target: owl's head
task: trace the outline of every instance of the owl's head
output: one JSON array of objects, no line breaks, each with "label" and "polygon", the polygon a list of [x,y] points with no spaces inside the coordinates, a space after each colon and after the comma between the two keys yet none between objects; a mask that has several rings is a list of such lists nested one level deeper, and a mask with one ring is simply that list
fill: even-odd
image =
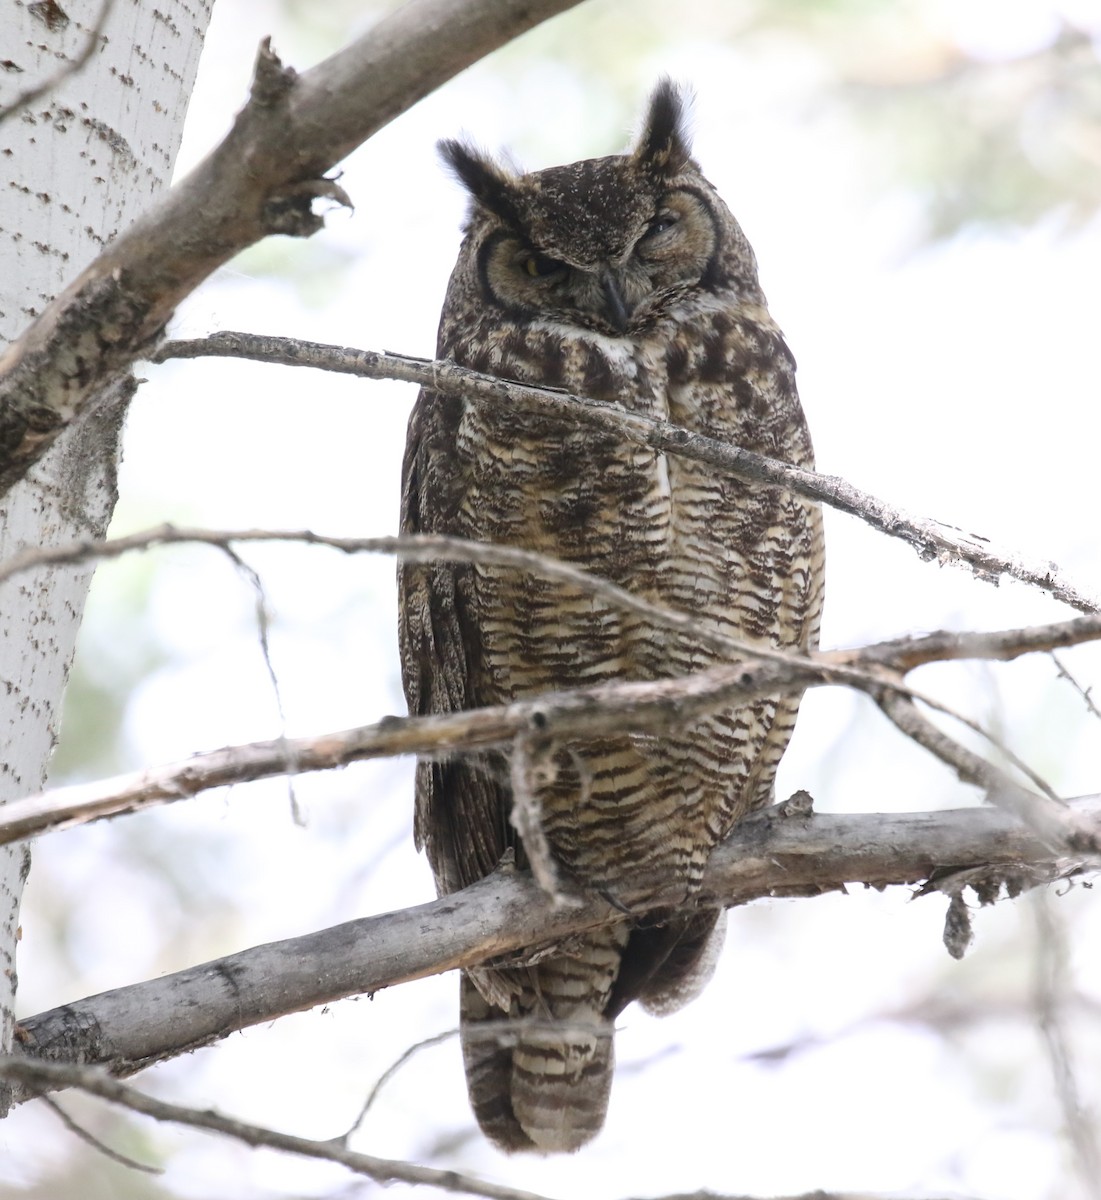
[{"label": "owl's head", "polygon": [[619,337],[646,330],[690,295],[738,289],[750,301],[759,297],[753,253],[732,215],[694,162],[684,126],[685,100],[677,88],[665,79],[653,92],[640,138],[630,152],[517,175],[462,141],[442,141],[439,151],[472,196],[472,204],[463,256],[472,254],[478,298],[514,320],[543,320]]}]

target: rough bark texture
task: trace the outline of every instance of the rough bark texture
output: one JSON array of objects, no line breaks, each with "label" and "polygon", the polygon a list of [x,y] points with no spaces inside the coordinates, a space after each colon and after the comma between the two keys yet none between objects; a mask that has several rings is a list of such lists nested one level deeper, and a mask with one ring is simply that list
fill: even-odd
[{"label": "rough bark texture", "polygon": [[[159,6],[115,4],[101,30],[93,27],[99,5],[86,4],[70,17],[57,6],[7,4],[0,16],[0,38],[8,64],[0,81],[0,103],[6,111],[0,133],[0,347],[14,339],[121,229],[125,229],[169,179],[211,5],[165,0]],[[89,564],[30,573],[0,585],[0,803],[37,791],[43,785],[56,736],[59,707],[92,570]],[[125,378],[90,396],[83,419],[69,426],[28,476],[5,496],[0,511],[0,563],[25,549],[102,535],[114,507],[119,431],[132,384]],[[25,845],[0,851],[0,1043],[10,1044],[16,979],[14,954],[21,886],[30,864]],[[60,82],[23,101],[38,84],[56,77]],[[92,46],[82,70],[65,73]]]},{"label": "rough bark texture", "polygon": [[[55,1061],[106,1064],[114,1074],[129,1075],[143,1067],[218,1040],[232,1032],[295,1011],[554,942],[623,917],[600,898],[558,907],[527,874],[505,868],[471,887],[428,904],[347,923],[301,937],[263,945],[169,975],[84,999],[22,1021],[16,1048],[28,1055]],[[785,804],[742,822],[709,859],[700,898],[704,906],[737,905],[762,897],[819,895],[855,883],[876,888],[925,881],[921,893],[939,892],[956,898],[967,887],[984,903],[1081,871],[1082,861],[1055,854],[1012,817],[990,809],[875,815],[813,814],[805,792]],[[1082,820],[1097,821],[1101,797],[1074,801],[1075,812]],[[662,898],[624,896],[633,905],[661,905]]]},{"label": "rough bark texture", "polygon": [[[345,49],[300,76],[264,44],[258,57],[251,95],[224,141],[149,214],[113,243],[46,308],[23,337],[0,356],[0,492],[22,477],[65,427],[84,412],[98,389],[129,367],[161,332],[176,305],[214,270],[243,249],[273,232],[307,237],[322,226],[312,204],[321,197],[347,202],[347,196],[323,174],[366,138],[460,70],[578,0],[410,0]],[[178,50],[168,45],[150,61],[172,61]],[[163,20],[164,13],[142,6],[141,11]],[[169,104],[168,112],[182,111],[183,104]],[[114,154],[117,142],[105,138]]]}]

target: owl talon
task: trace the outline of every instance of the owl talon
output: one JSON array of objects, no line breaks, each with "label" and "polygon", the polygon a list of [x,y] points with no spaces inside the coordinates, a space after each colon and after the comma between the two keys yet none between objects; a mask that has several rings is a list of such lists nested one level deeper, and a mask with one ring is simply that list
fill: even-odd
[{"label": "owl talon", "polygon": [[636,910],[627,905],[616,897],[615,894],[608,889],[597,889],[597,894],[609,904],[618,911],[628,916],[637,916]]},{"label": "owl talon", "polygon": [[775,819],[803,819],[812,816],[814,812],[814,800],[810,793],[802,788],[792,794],[788,799],[777,804],[769,810],[769,815]]}]

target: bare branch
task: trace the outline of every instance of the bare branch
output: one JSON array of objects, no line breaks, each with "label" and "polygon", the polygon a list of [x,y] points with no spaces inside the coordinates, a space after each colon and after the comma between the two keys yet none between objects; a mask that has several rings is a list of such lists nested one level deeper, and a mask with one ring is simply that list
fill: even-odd
[{"label": "bare branch", "polygon": [[123,373],[160,332],[176,306],[212,272],[245,247],[274,232],[307,237],[323,224],[312,208],[316,200],[350,201],[325,172],[362,142],[453,75],[540,22],[576,4],[579,0],[408,0],[348,47],[300,75],[283,65],[266,42],[260,48],[250,97],[224,141],[186,178],[163,196],[145,217],[117,238],[35,321],[0,357],[0,490],[10,488],[108,381]]},{"label": "bare branch", "polygon": [[71,1117],[67,1111],[49,1095],[39,1093],[36,1098],[53,1112],[67,1129],[99,1153],[122,1166],[152,1175],[164,1175],[164,1169],[141,1162],[114,1149],[92,1134]]},{"label": "bare branch", "polygon": [[449,1170],[441,1170],[355,1152],[334,1141],[313,1141],[228,1117],[211,1110],[200,1110],[157,1099],[117,1081],[98,1069],[12,1057],[0,1057],[0,1077],[40,1090],[72,1087],[157,1120],[220,1133],[254,1147],[266,1147],[318,1160],[337,1163],[356,1173],[384,1183],[400,1182],[436,1188],[441,1191],[478,1196],[491,1200],[547,1200],[536,1194],[494,1184]]},{"label": "bare branch", "polygon": [[[598,896],[575,907],[556,906],[529,875],[506,868],[462,891],[414,908],[358,920],[305,936],[252,948],[206,964],[88,998],[22,1021],[16,1031],[19,1051],[34,1058],[109,1064],[113,1074],[124,1075],[284,1014],[524,950],[531,951],[624,916]],[[992,900],[1004,878],[1013,890],[1082,872],[1084,861],[1054,853],[1017,820],[997,810],[976,808],[927,813],[859,815],[809,814],[769,809],[740,823],[710,857],[699,898],[701,906],[732,906],[763,897],[819,895],[855,882],[874,888],[930,881],[922,893],[936,892],[944,880],[968,871],[967,883]],[[1101,825],[1101,795],[1074,802],[1079,820]],[[663,903],[663,897],[625,894],[622,898],[635,912]]]},{"label": "bare branch", "polygon": [[1065,932],[1045,893],[1037,892],[1032,897],[1032,909],[1036,924],[1034,998],[1037,1022],[1050,1061],[1055,1088],[1063,1115],[1064,1126],[1074,1153],[1078,1173],[1085,1194],[1093,1200],[1101,1200],[1101,1149],[1098,1144],[1095,1121],[1082,1102],[1067,1031],[1061,1017],[1061,1007],[1067,987],[1067,956]]},{"label": "bare branch", "polygon": [[[444,1192],[476,1196],[491,1200],[549,1200],[544,1196],[479,1179],[451,1170],[439,1170],[397,1160],[385,1159],[350,1150],[339,1141],[315,1141],[227,1117],[213,1110],[200,1110],[160,1100],[121,1082],[94,1068],[7,1057],[0,1059],[0,1076],[29,1088],[44,1089],[74,1088],[153,1119],[220,1134],[254,1147],[265,1147],[320,1161],[334,1162],[359,1175],[384,1183],[400,1182],[431,1187]],[[790,1197],[786,1200],[878,1200],[866,1194],[815,1192],[812,1196]],[[704,1191],[663,1200],[755,1200],[751,1197],[718,1196]]]},{"label": "bare branch", "polygon": [[1101,616],[1091,615],[1060,622],[995,631],[939,631],[887,641],[855,651],[826,652],[825,657],[831,658],[836,654],[845,662],[856,652],[864,661],[881,663],[897,671],[907,672],[928,663],[973,659],[1010,661],[1027,654],[1052,651],[1094,640],[1101,634]]},{"label": "bare branch", "polygon": [[1052,650],[1051,657],[1056,667],[1058,676],[1067,681],[1070,685],[1081,697],[1087,709],[1094,717],[1101,718],[1101,711],[1092,697],[1092,688],[1084,688],[1067,668],[1057,655]]},{"label": "bare branch", "polygon": [[420,1040],[407,1047],[402,1053],[378,1078],[368,1094],[357,1117],[347,1131],[339,1139],[345,1145],[354,1133],[359,1129],[383,1088],[403,1067],[422,1051],[445,1043],[459,1036],[459,1029],[453,1028]]},{"label": "bare branch", "polygon": [[[223,551],[235,544],[274,541],[322,546],[346,553],[390,553],[408,562],[455,561],[508,567],[571,585],[664,628],[689,634],[700,643],[736,653],[787,661],[789,656],[700,626],[698,617],[652,602],[568,562],[517,547],[427,534],[354,538],[324,535],[311,530],[220,530],[165,525],[106,540],[84,539],[57,546],[27,549],[0,563],[0,582],[39,567],[115,559],[123,555],[172,544],[208,544]],[[856,651],[825,651],[822,658],[838,666],[852,665],[857,653],[863,662],[905,672],[930,662],[977,658],[1007,661],[1025,654],[1065,648],[1101,637],[1101,618],[1095,614],[1066,621],[994,632],[941,631],[887,641]]]},{"label": "bare branch", "polygon": [[955,769],[961,780],[984,789],[988,799],[1025,822],[1047,845],[1096,856],[1101,855],[1101,831],[1095,822],[1085,821],[1065,803],[1053,796],[1026,790],[994,764],[969,750],[948,736],[922,714],[910,699],[895,693],[885,692],[876,699],[882,711],[901,731]]},{"label": "bare branch", "polygon": [[[124,553],[170,544],[193,543],[212,545],[222,550],[244,571],[257,590],[262,652],[270,675],[278,690],[266,644],[266,621],[261,580],[232,547],[235,542],[277,541],[321,545],[347,552],[391,553],[402,560],[423,562],[441,560],[500,565],[565,583],[625,611],[644,617],[650,624],[686,635],[694,645],[708,646],[729,656],[805,666],[809,660],[800,655],[734,637],[702,624],[696,616],[650,601],[568,562],[516,547],[427,534],[365,538],[331,537],[306,530],[288,531],[256,530],[227,531],[175,527],[167,524],[119,538],[101,541],[83,540],[56,547],[28,550],[0,565],[0,580],[46,565],[115,558]],[[941,634],[932,638],[886,643],[873,665],[891,669],[871,675],[865,667],[847,665],[843,651],[824,658],[834,666],[834,682],[847,682],[857,687],[892,688],[954,718],[998,745],[977,723],[903,683],[897,675],[900,652],[908,668],[935,659],[943,646],[943,657],[965,657],[967,635]],[[1095,625],[1087,622],[1069,629],[1062,625],[1019,631],[1023,646],[1046,650],[1086,639]],[[1005,747],[997,746],[1041,790],[1047,789],[1043,781]]]},{"label": "bare branch", "polygon": [[59,829],[186,798],[208,789],[280,775],[331,769],[361,760],[411,754],[431,757],[463,751],[480,751],[510,745],[520,735],[546,736],[560,742],[583,740],[610,732],[667,730],[672,723],[695,720],[716,709],[826,681],[852,682],[850,670],[795,660],[790,664],[734,664],[667,681],[608,684],[553,693],[500,706],[421,717],[387,717],[375,724],[309,737],[283,738],[240,745],[99,782],[59,788],[10,802],[0,810],[0,845],[52,829]]},{"label": "bare branch", "polygon": [[[234,746],[106,780],[49,790],[11,802],[0,810],[0,844],[190,797],[208,789],[281,775],[333,769],[355,761],[408,754],[431,756],[507,746],[523,735],[565,742],[626,729],[667,728],[670,722],[688,720],[717,707],[808,686],[840,683],[870,691],[880,704],[887,693],[909,699],[916,694],[886,674],[898,663],[928,663],[939,656],[1008,659],[1025,652],[1101,639],[1101,615],[1038,627],[977,634],[934,633],[920,638],[894,640],[855,650],[835,651],[804,657],[760,650],[767,663],[725,665],[680,679],[609,684],[551,694],[496,707],[414,718],[387,717],[376,724],[302,738],[283,738]],[[959,770],[960,747],[918,714],[903,731]],[[448,546],[446,553],[501,554],[526,566],[554,562],[520,551],[460,542]],[[1049,837],[1061,829],[1076,840],[1087,836],[1086,830],[1057,821],[1044,826]],[[983,787],[979,757],[968,757],[965,778]],[[441,539],[423,540],[425,557],[439,552]],[[911,708],[887,713],[896,724],[918,710]],[[613,586],[580,574],[576,581],[605,589]],[[360,539],[357,545],[407,542],[403,539]],[[1032,793],[1014,785],[1017,801],[1031,803]],[[338,543],[306,533],[301,539]],[[127,538],[104,544],[118,548]],[[998,771],[997,787],[1008,777]]]},{"label": "bare branch", "polygon": [[[206,544],[228,553],[238,565],[243,565],[230,548],[235,544],[276,541],[328,547],[346,553],[373,553],[393,555],[409,562],[453,561],[506,567],[567,584],[625,611],[633,613],[662,628],[691,635],[693,641],[727,653],[787,661],[789,656],[702,626],[697,617],[648,600],[566,561],[517,547],[431,534],[383,536],[361,538],[328,536],[308,530],[217,530],[166,525],[103,541],[87,539],[58,546],[25,550],[0,564],[0,581],[39,567],[113,559],[128,553],[173,544]],[[245,567],[253,583],[254,572]]]},{"label": "bare branch", "polygon": [[856,488],[840,478],[804,470],[620,407],[546,388],[521,384],[478,373],[446,361],[431,361],[385,352],[365,351],[299,340],[224,331],[206,339],[166,342],[151,355],[153,361],[213,355],[244,358],[283,365],[310,366],[370,378],[399,380],[417,384],[445,395],[474,398],[524,411],[557,412],[562,418],[613,433],[633,443],[699,461],[746,481],[784,487],[796,494],[855,516],[879,531],[906,541],[924,558],[970,567],[979,577],[995,582],[1003,575],[1037,586],[1078,610],[1093,613],[1101,611],[1101,599],[1064,578],[1054,562],[1030,562],[1012,552],[994,547],[987,539],[926,518],[917,517]]}]

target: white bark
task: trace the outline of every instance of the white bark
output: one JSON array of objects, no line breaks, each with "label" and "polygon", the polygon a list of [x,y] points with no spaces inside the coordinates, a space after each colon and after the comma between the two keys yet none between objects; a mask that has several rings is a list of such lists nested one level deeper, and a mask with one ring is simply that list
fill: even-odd
[{"label": "white bark", "polygon": [[[74,0],[64,5],[5,5],[0,16],[0,40],[6,65],[0,79],[0,106],[8,113],[0,126],[0,351],[120,232],[131,224],[170,177],[212,2],[159,1],[157,5],[115,0],[98,32],[101,0]],[[0,803],[41,789],[57,734],[59,708],[93,567],[81,566],[32,573],[0,586]],[[0,562],[23,550],[103,534],[113,510],[119,434],[129,387],[99,397],[86,419],[69,428],[27,478],[9,492],[0,508]],[[0,1045],[10,1046],[16,985],[15,947],[21,889],[30,861],[25,847],[0,850]],[[19,97],[72,65],[93,37],[96,42],[85,66],[24,104]]]}]

